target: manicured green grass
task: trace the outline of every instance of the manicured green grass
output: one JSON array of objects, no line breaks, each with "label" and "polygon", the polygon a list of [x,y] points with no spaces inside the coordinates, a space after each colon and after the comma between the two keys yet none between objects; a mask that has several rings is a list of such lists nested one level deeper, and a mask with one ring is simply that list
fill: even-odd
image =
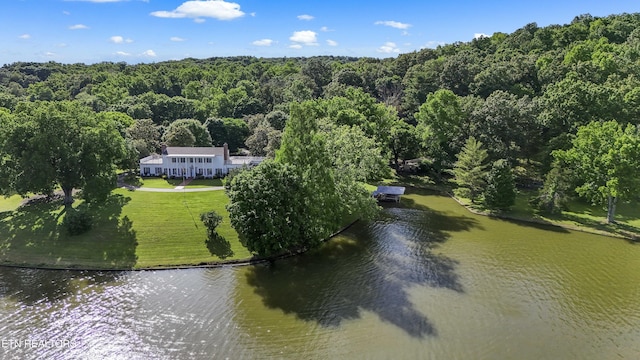
[{"label": "manicured green grass", "polygon": [[228,242],[226,254],[233,252],[226,260],[251,258],[251,254],[240,243],[236,232],[231,228],[225,206],[229,200],[223,191],[216,191],[192,193],[156,193],[119,189],[114,191],[109,200],[99,206],[88,206],[77,201],[76,208],[84,208],[91,213],[94,219],[94,226],[88,233],[69,237],[61,223],[64,217],[63,205],[58,201],[51,203],[37,203],[15,209],[15,199],[0,199],[0,208],[12,208],[16,210],[0,212],[0,263],[29,266],[126,269],[162,266],[191,265],[222,260],[220,256],[219,247],[207,246],[206,230],[199,219],[200,213],[214,209],[224,218],[217,232]]},{"label": "manicured green grass", "polygon": [[18,207],[18,206],[24,199],[18,195],[14,195],[12,196],[7,198],[0,196],[0,213],[7,211],[11,211]]},{"label": "manicured green grass", "polygon": [[220,179],[193,179],[187,186],[187,188],[199,188],[206,187],[223,186],[222,180]]},{"label": "manicured green grass", "polygon": [[[640,204],[636,202],[618,202],[615,220],[616,224],[606,224],[606,218],[607,212],[605,206],[592,205],[581,199],[574,199],[568,205],[568,209],[560,214],[545,214],[537,211],[529,204],[529,200],[536,195],[536,191],[520,190],[517,195],[515,205],[508,211],[499,213],[499,215],[518,219],[550,223],[570,228],[613,235],[619,235],[635,237],[640,237]],[[459,199],[464,204],[477,211],[484,212],[489,211],[481,205],[473,204],[467,199]]]},{"label": "manicured green grass", "polygon": [[[151,178],[141,178],[141,186],[149,188],[174,188],[182,183],[184,181],[181,179],[173,179]],[[222,179],[193,179],[185,188],[198,188],[218,186],[222,186]]]},{"label": "manicured green grass", "polygon": [[169,189],[175,188],[178,184],[182,182],[180,179],[178,183],[173,183],[169,181],[177,181],[179,180],[174,180],[158,178],[142,178],[140,182],[141,182],[140,186],[142,187],[151,188],[171,188]]}]

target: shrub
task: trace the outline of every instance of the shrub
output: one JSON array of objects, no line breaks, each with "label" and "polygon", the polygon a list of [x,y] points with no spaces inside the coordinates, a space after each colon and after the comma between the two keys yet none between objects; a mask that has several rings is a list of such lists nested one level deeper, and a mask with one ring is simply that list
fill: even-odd
[{"label": "shrub", "polygon": [[69,235],[73,236],[81,234],[86,232],[90,230],[92,226],[92,219],[89,213],[85,210],[81,210],[69,208],[66,212],[63,222],[63,224],[67,231]]}]

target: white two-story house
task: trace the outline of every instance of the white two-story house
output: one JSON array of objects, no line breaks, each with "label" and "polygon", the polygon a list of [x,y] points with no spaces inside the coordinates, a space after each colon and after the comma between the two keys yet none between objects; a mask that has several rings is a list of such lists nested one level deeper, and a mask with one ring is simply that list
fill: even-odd
[{"label": "white two-story house", "polygon": [[222,177],[226,175],[230,170],[244,166],[255,166],[264,160],[263,157],[229,156],[227,144],[222,147],[170,147],[162,146],[162,154],[153,154],[144,158],[140,159],[140,176],[160,176],[165,175],[169,177],[190,178],[203,177],[207,178]]}]

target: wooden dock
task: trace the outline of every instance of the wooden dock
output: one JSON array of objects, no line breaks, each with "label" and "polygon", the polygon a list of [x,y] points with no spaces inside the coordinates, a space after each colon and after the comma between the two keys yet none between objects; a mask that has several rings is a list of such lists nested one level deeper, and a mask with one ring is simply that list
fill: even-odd
[{"label": "wooden dock", "polygon": [[399,202],[401,197],[405,192],[405,187],[389,186],[379,186],[371,195],[379,201],[388,201]]}]

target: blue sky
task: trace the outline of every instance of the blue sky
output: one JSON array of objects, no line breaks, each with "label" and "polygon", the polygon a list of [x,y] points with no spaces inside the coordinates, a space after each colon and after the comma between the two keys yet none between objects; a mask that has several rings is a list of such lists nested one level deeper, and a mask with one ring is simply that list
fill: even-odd
[{"label": "blue sky", "polygon": [[217,56],[249,55],[263,57],[330,55],[388,57],[440,44],[471,40],[477,34],[509,33],[533,21],[540,26],[569,23],[576,15],[588,13],[595,16],[623,13],[640,12],[640,0],[567,0],[509,1],[487,0],[483,1],[381,0],[305,0],[290,1],[276,0],[61,0],[4,0],[0,14],[0,64],[22,61],[55,61],[65,63],[92,63],[107,61],[135,63],[182,59],[186,57],[205,58]]}]

